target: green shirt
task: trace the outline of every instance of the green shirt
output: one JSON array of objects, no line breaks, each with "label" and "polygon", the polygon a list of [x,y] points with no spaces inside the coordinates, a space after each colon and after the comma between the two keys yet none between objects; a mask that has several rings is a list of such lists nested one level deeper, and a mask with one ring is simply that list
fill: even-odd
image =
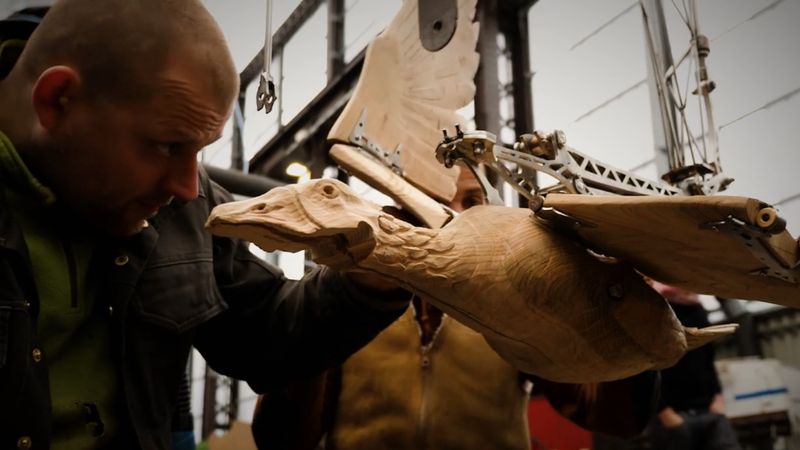
[{"label": "green shirt", "polygon": [[95,239],[91,235],[72,232],[63,225],[69,218],[57,213],[54,206],[56,199],[52,192],[32,175],[7,137],[0,131],[0,183],[14,217],[21,226],[31,260],[40,306],[37,330],[43,365],[48,367],[53,413],[53,438],[51,447],[55,449],[87,449],[98,448],[110,441],[117,428],[116,414],[117,400],[121,395],[121,384],[112,358],[110,320],[101,305],[97,304],[93,281],[89,269]]}]

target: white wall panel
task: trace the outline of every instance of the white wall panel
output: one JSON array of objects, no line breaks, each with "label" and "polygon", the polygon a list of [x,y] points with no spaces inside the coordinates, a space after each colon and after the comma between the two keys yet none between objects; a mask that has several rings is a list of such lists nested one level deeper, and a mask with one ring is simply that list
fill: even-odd
[{"label": "white wall panel", "polygon": [[378,34],[389,24],[402,5],[402,1],[398,0],[346,0],[345,5],[344,37],[345,43],[345,61],[349,62]]},{"label": "white wall panel", "polygon": [[545,130],[560,129],[565,131],[568,144],[574,148],[622,169],[632,169],[653,158],[653,141],[648,89],[645,80],[647,72],[643,27],[637,3],[629,1],[597,2],[586,0],[540,0],[531,9],[529,17],[532,43],[531,62],[534,73],[533,82],[535,128]]},{"label": "white wall panel", "polygon": [[300,28],[285,46],[283,56],[283,83],[281,104],[283,109],[281,120],[284,125],[290,122],[327,84],[327,61],[326,57],[327,45],[326,37],[327,31],[327,7],[324,2]]}]

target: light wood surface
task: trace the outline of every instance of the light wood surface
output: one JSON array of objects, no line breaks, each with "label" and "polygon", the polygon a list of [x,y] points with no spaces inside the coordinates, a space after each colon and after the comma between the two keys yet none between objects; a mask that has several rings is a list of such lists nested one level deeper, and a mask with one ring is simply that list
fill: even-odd
[{"label": "light wood surface", "polygon": [[431,228],[439,228],[451,219],[451,215],[445,211],[441,204],[431,198],[383,165],[379,163],[350,146],[338,144],[331,148],[330,155],[341,167],[345,168],[350,174],[354,175],[374,188],[392,197],[395,202],[407,209]]},{"label": "light wood surface", "polygon": [[[218,206],[212,212],[208,225],[212,233],[244,238],[267,250],[310,250],[313,260],[333,267],[380,274],[424,298],[464,324],[482,333],[498,354],[519,369],[553,381],[580,383],[612,380],[674,364],[690,348],[686,332],[664,299],[646,284],[640,274],[627,264],[608,264],[591,255],[582,245],[534,219],[530,210],[495,206],[474,206],[440,229],[418,228],[384,213],[377,204],[359,198],[348,186],[336,180],[324,179],[277,188],[257,198]],[[696,346],[732,331],[728,328],[693,331],[691,344]]]},{"label": "light wood surface", "polygon": [[[330,131],[328,139],[333,142],[354,144],[350,138],[359,124],[363,124],[363,134],[358,145],[374,145],[389,153],[399,151],[403,178],[435,199],[447,202],[453,197],[458,173],[457,169],[447,169],[435,160],[435,148],[442,139],[442,129],[447,127],[452,135],[454,124],[465,125],[466,121],[456,111],[465,106],[473,99],[475,91],[473,79],[479,63],[479,54],[475,51],[479,25],[473,22],[476,0],[458,0],[458,21],[454,35],[445,47],[435,52],[430,52],[423,47],[419,38],[418,9],[417,0],[405,0],[399,12],[386,29],[368,46],[361,75],[352,97]],[[365,113],[367,120],[360,122]]]},{"label": "light wood surface", "polygon": [[[545,200],[544,207],[551,207],[590,224],[578,228],[578,234],[584,243],[597,252],[625,260],[650,277],[695,292],[729,298],[762,300],[796,308],[800,306],[800,285],[770,276],[753,275],[768,266],[752,252],[757,239],[746,240],[738,234],[703,228],[703,224],[722,221],[731,216],[751,225],[758,225],[758,212],[769,206],[759,201],[743,197],[721,196],[664,197],[586,196],[559,194],[549,194]],[[769,253],[791,273],[800,280],[800,268],[790,268],[798,263],[798,243],[786,230],[761,240]]]}]

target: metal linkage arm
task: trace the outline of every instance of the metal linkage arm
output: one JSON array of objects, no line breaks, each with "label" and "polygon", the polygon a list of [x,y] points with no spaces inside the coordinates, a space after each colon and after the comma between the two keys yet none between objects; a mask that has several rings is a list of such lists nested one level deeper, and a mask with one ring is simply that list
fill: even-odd
[{"label": "metal linkage arm", "polygon": [[[529,200],[549,192],[561,192],[585,194],[605,193],[623,195],[678,195],[683,194],[678,188],[643,178],[629,172],[612,167],[567,146],[563,132],[559,131],[549,134],[537,132],[520,136],[512,149],[497,144],[495,135],[485,131],[463,132],[456,126],[456,136],[448,136],[445,130],[443,142],[436,149],[437,160],[448,167],[461,158],[473,165],[482,164],[491,169]],[[544,188],[536,187],[536,172],[545,173],[558,181],[555,185]],[[504,163],[513,163],[514,169],[510,168]]]}]

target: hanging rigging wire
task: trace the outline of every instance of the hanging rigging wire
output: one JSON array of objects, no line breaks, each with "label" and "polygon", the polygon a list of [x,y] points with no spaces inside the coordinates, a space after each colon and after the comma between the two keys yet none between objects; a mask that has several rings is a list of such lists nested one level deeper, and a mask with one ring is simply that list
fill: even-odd
[{"label": "hanging rigging wire", "polygon": [[[715,124],[709,95],[716,85],[709,79],[705,60],[709,53],[709,39],[699,32],[696,0],[670,1],[689,34],[689,47],[676,62],[673,59],[665,24],[663,7],[660,0],[640,0],[645,27],[646,40],[654,75],[667,149],[670,170],[663,178],[687,192],[710,194],[723,190],[732,180],[722,174],[719,157],[717,129]],[[696,117],[688,114],[689,94],[697,95],[697,109],[699,113]],[[685,69],[685,80],[679,80],[681,73]],[[689,88],[692,80],[695,88]]]},{"label": "hanging rigging wire", "polygon": [[264,65],[262,73],[260,77],[259,84],[256,95],[256,100],[257,110],[265,109],[265,113],[269,113],[272,109],[274,103],[277,98],[275,91],[275,86],[270,71],[270,67],[272,59],[272,0],[266,0],[266,21],[265,42],[263,50]]}]

